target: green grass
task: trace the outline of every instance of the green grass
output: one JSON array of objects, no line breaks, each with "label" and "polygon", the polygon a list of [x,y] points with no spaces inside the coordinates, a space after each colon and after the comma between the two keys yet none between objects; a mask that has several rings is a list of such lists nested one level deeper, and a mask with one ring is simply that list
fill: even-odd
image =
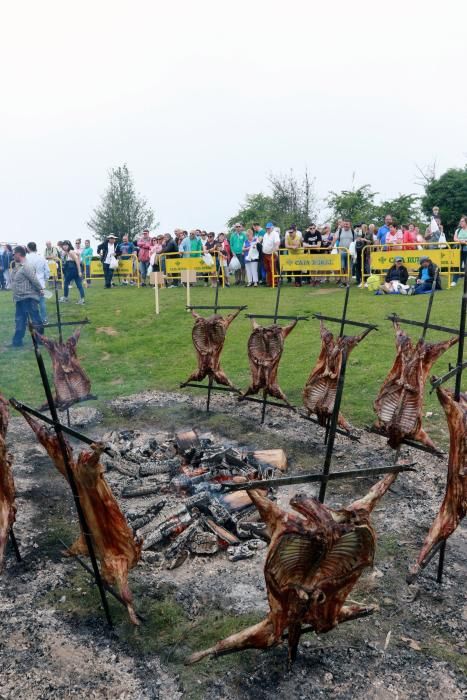
[{"label": "green grass", "polygon": [[[99,282],[87,291],[86,306],[62,305],[63,320],[73,320],[88,316],[92,323],[83,329],[78,351],[102,405],[113,397],[151,389],[175,390],[196,366],[191,340],[192,317],[185,309],[186,292],[183,288],[160,290],[161,314],[156,317],[154,310],[154,289],[118,288],[104,290]],[[394,358],[394,336],[391,324],[383,319],[391,312],[423,321],[428,297],[376,296],[366,290],[352,288],[348,312],[349,318],[379,324],[380,330],[371,333],[350,356],[342,411],[358,427],[373,419],[372,402]],[[17,351],[3,349],[11,339],[14,323],[14,307],[9,293],[1,293],[0,298],[0,391],[8,397],[13,395],[20,400],[36,404],[43,401],[43,392],[33,353],[28,349]],[[320,350],[319,322],[311,319],[300,323],[287,340],[279,372],[279,382],[292,403],[301,403],[302,388]],[[340,316],[345,291],[328,284],[322,289],[285,287],[282,291],[280,311],[284,315],[321,313]],[[235,385],[246,389],[250,377],[246,349],[251,324],[242,314],[230,328],[222,358],[222,366]],[[276,292],[269,289],[234,288],[220,291],[220,304],[248,304],[248,312],[273,313]],[[434,323],[456,326],[459,319],[461,291],[459,287],[436,294],[431,315]],[[426,410],[434,412],[425,425],[435,438],[442,439],[445,426],[436,396],[426,396]],[[213,302],[213,289],[201,287],[191,289],[193,304],[208,304]],[[434,371],[441,375],[457,357],[454,347],[440,359]],[[54,299],[48,301],[50,321],[54,320]],[[446,336],[429,331],[429,339],[437,340]],[[112,328],[116,335],[101,332],[102,328]],[[411,328],[412,336],[418,337],[419,329]],[[57,329],[50,329],[49,334],[56,336]],[[76,290],[72,290],[72,301],[76,300]]]}]

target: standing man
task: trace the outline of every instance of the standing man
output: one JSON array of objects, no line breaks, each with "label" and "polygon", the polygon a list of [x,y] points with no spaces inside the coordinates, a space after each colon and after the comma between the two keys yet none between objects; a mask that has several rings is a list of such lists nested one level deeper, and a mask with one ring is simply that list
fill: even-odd
[{"label": "standing man", "polygon": [[93,255],[93,250],[91,246],[90,240],[85,240],[85,247],[81,251],[81,266],[84,276],[87,287],[91,285],[91,263]]},{"label": "standing man", "polygon": [[[47,282],[50,276],[50,272],[48,263],[44,257],[37,253],[37,246],[33,241],[27,244],[27,252],[26,261],[33,269],[41,285],[42,290],[46,289]],[[41,295],[39,299],[39,310],[42,322],[43,325],[47,324],[47,313],[46,309],[45,296]]]},{"label": "standing man", "polygon": [[262,244],[263,246],[263,254],[264,264],[266,271],[266,284],[268,287],[272,287],[273,277],[273,270],[277,264],[275,258],[280,245],[280,237],[272,222],[268,222],[266,225],[266,231],[264,235]]},{"label": "standing man", "polygon": [[178,241],[178,248],[179,252],[184,259],[190,257],[190,239],[189,239],[186,231],[180,231]]},{"label": "standing man", "polygon": [[203,249],[203,244],[201,238],[197,236],[197,230],[191,230],[189,236],[189,243],[190,257],[200,257],[203,253],[204,247]]},{"label": "standing man", "polygon": [[384,224],[378,229],[377,236],[377,243],[380,245],[385,245],[386,241],[386,237],[390,230],[390,226],[393,222],[392,215],[387,214],[384,219]]},{"label": "standing man", "polygon": [[104,272],[105,288],[110,289],[112,286],[112,280],[114,272],[118,267],[117,259],[120,254],[120,248],[118,243],[117,245],[117,238],[114,234],[110,234],[105,241],[98,246],[97,252],[100,256]]},{"label": "standing man", "polygon": [[11,286],[13,294],[13,300],[16,304],[15,323],[16,327],[10,348],[17,348],[22,347],[28,319],[30,317],[35,328],[39,333],[43,334],[43,327],[40,316],[38,303],[43,293],[41,285],[33,269],[26,261],[26,249],[22,246],[18,246],[14,248],[14,264],[11,274]]},{"label": "standing man", "polygon": [[240,269],[235,272],[235,284],[238,285],[245,282],[245,263],[243,251],[244,245],[247,237],[242,223],[238,222],[234,226],[229,239],[230,248],[233,255],[237,257],[240,263]]},{"label": "standing man", "polygon": [[150,233],[148,229],[144,229],[142,236],[137,242],[137,246],[139,250],[138,254],[139,268],[142,281],[141,286],[146,286],[146,281],[150,264],[150,251],[152,246],[151,244]]},{"label": "standing man", "polygon": [[[348,266],[348,252],[351,243],[355,240],[355,235],[349,219],[343,219],[341,228],[338,232],[336,243],[338,248],[347,249],[345,250],[340,250],[341,262],[341,268],[347,278],[349,273]],[[344,282],[341,281],[340,286],[345,286]]]}]

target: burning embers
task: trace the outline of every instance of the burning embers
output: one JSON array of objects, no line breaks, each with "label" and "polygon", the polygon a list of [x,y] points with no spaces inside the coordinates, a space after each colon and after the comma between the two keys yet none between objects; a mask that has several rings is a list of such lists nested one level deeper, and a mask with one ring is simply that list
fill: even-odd
[{"label": "burning embers", "polygon": [[[283,450],[242,451],[229,446],[217,444],[210,438],[199,437],[193,430],[177,434],[176,439],[159,443],[153,439],[142,443],[138,434],[131,430],[113,434],[114,447],[125,460],[138,464],[134,479],[126,482],[121,493],[124,500],[133,499],[137,506],[132,506],[128,513],[129,521],[137,536],[144,539],[143,550],[161,550],[168,569],[180,566],[189,554],[211,555],[223,548],[231,561],[252,557],[257,549],[265,548],[266,528],[246,491],[226,492],[223,483],[248,478],[270,477],[286,469],[286,458]],[[127,470],[122,470],[115,460],[113,466],[125,475]]]}]

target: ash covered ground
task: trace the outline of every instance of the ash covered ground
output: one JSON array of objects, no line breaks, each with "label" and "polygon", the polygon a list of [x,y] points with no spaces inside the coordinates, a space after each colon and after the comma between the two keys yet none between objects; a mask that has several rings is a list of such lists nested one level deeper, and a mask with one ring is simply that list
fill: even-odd
[{"label": "ash covered ground", "polygon": [[[5,571],[0,579],[0,698],[83,698],[266,698],[287,696],[301,698],[462,698],[467,694],[467,604],[465,592],[467,546],[462,525],[448,542],[443,586],[436,585],[436,565],[433,561],[412,587],[404,583],[408,567],[414,560],[444,493],[446,461],[409,449],[402,455],[417,463],[418,472],[401,474],[372,517],[378,536],[375,567],[364,575],[350,597],[381,607],[372,617],[344,624],[326,635],[303,635],[294,671],[287,673],[285,646],[267,652],[247,651],[189,667],[182,665],[187,655],[261,619],[268,609],[262,569],[266,550],[258,548],[250,558],[230,562],[227,550],[203,555],[190,553],[178,568],[169,569],[162,549],[147,550],[129,577],[137,608],[147,621],[137,630],[128,623],[125,609],[111,602],[116,629],[109,634],[90,578],[74,560],[63,557],[61,540],[69,545],[79,532],[69,489],[22,420],[13,416],[7,440],[13,453],[18,512],[15,530],[24,560],[18,564],[8,549]],[[179,429],[193,426],[216,443],[254,449],[285,448],[289,461],[289,475],[319,468],[324,457],[323,430],[287,411],[269,409],[265,426],[259,427],[259,409],[216,395],[209,416],[204,412],[205,398],[155,392],[115,400],[102,414],[87,407],[71,409],[72,420],[77,428],[95,438],[132,429],[144,443],[154,440],[163,445]],[[383,439],[363,433],[360,444],[337,437],[333,468],[378,466],[392,462],[393,456]],[[343,505],[366,492],[376,478],[330,484],[327,503]],[[106,476],[125,512],[143,510],[149,503],[120,497],[129,479],[106,458],[109,467]],[[284,508],[297,490],[316,496],[316,485],[282,488],[276,496]]]}]

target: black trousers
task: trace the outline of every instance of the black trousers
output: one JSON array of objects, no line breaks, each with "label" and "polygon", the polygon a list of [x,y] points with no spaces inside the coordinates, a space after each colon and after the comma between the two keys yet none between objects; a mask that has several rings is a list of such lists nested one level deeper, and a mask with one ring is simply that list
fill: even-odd
[{"label": "black trousers", "polygon": [[111,288],[111,284],[114,272],[114,271],[110,266],[109,264],[103,263],[105,282],[105,288]]}]

